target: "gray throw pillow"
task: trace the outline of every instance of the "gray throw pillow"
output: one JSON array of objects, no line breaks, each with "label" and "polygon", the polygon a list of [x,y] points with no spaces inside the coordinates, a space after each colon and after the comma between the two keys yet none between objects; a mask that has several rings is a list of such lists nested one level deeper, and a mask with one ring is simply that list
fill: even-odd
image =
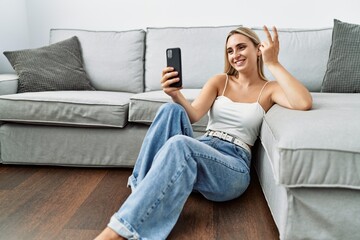
[{"label": "gray throw pillow", "polygon": [[332,36],[332,45],[331,45],[327,68],[322,85],[321,92],[351,93],[359,93],[360,91],[360,25],[353,24],[342,22],[334,18],[334,24]]},{"label": "gray throw pillow", "polygon": [[76,36],[74,36],[66,40],[43,47],[35,49],[30,49],[15,51],[5,51],[4,53],[19,77],[17,93],[28,92],[50,91],[71,90],[95,90],[91,85],[83,66],[82,55],[79,42]]}]

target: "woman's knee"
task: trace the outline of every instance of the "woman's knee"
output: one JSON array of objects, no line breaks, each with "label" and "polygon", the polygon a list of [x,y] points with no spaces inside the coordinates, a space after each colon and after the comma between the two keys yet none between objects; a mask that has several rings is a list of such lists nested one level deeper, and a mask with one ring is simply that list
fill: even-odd
[{"label": "woman's knee", "polygon": [[166,153],[171,155],[174,156],[174,159],[182,159],[187,158],[187,156],[191,155],[192,151],[193,151],[192,148],[193,144],[192,143],[194,139],[191,137],[184,135],[179,134],[181,135],[175,135],[168,139],[165,145],[163,146],[162,151],[166,152]]},{"label": "woman's knee", "polygon": [[168,103],[166,103],[162,105],[161,106],[159,109],[159,113],[162,112],[184,112],[185,110],[181,105],[176,103],[170,102]]},{"label": "woman's knee", "polygon": [[157,163],[161,163],[162,168],[173,167],[178,167],[184,165],[184,163],[191,164],[189,160],[191,155],[192,150],[191,143],[191,137],[186,136],[182,135],[176,135],[170,138],[169,138],[165,144],[160,150],[157,155],[156,154],[155,160]]},{"label": "woman's knee", "polygon": [[186,146],[190,146],[192,141],[194,141],[195,140],[191,137],[184,135],[174,135],[168,140],[168,144],[172,145],[174,147],[180,147],[181,149],[185,149]]}]

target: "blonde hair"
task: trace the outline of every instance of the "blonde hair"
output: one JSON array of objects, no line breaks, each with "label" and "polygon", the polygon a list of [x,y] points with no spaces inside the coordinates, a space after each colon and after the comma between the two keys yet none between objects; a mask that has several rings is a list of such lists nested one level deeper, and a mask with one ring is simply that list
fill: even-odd
[{"label": "blonde hair", "polygon": [[[224,72],[228,74],[233,76],[237,75],[237,70],[232,67],[228,59],[227,46],[227,44],[229,37],[235,34],[239,34],[243,35],[247,37],[251,40],[255,47],[256,47],[260,44],[260,40],[258,36],[254,31],[249,28],[245,27],[239,27],[229,32],[226,39],[225,46],[225,63]],[[264,69],[263,71],[264,65],[263,60],[261,56],[259,56],[257,62],[257,67],[259,76],[263,79],[266,80],[266,78],[264,74]]]}]

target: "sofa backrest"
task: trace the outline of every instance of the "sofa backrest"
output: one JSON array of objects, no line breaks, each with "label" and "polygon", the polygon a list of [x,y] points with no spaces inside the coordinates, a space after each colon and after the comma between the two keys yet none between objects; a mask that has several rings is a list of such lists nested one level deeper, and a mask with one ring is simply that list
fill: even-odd
[{"label": "sofa backrest", "polygon": [[77,35],[81,45],[85,71],[86,71],[93,86],[98,90],[131,92],[136,93],[144,91],[144,78],[143,80],[144,66],[143,62],[145,47],[145,30],[140,30],[122,31],[118,32],[110,31],[92,31],[68,29],[51,29],[50,34],[50,43],[54,43]]},{"label": "sofa backrest", "polygon": [[162,68],[166,67],[166,56],[165,52],[167,48],[180,47],[182,56],[183,88],[201,88],[212,75],[223,72],[224,64],[225,39],[229,31],[236,28],[238,26],[225,26],[223,27],[179,27],[157,28],[147,28],[145,62],[145,90],[149,91],[161,89],[160,81]]},{"label": "sofa backrest", "polygon": [[[215,74],[222,73],[224,69],[224,56],[225,42],[228,32],[236,28],[238,26],[225,26],[221,27],[194,27],[182,28],[178,27],[168,28],[147,28],[145,59],[145,91],[160,90],[160,85],[161,71],[166,65],[166,57],[165,52],[166,48],[176,47],[180,47],[182,52],[182,59],[183,81],[184,88],[201,88],[208,79]],[[331,44],[332,28],[323,28],[321,29],[278,29],[280,44],[280,50],[279,59],[281,63],[311,91],[319,93],[326,68]],[[262,28],[252,28],[260,37],[261,41],[267,40]],[[273,80],[274,78],[265,66],[265,74],[268,79]]]},{"label": "sofa backrest", "polygon": [[[137,92],[160,90],[161,71],[166,65],[166,56],[165,52],[167,48],[180,47],[182,52],[183,84],[185,88],[194,89],[201,88],[209,78],[216,74],[224,72],[224,56],[225,42],[227,33],[239,26],[206,27],[184,27],[150,28],[143,30],[121,31],[117,32],[107,31],[94,31],[67,29],[51,29],[50,43],[57,42],[76,35],[81,43],[85,69],[94,87],[98,90],[121,91],[139,93]],[[332,28],[312,29],[279,29],[280,49],[279,61],[312,92],[320,91],[326,69],[332,37]],[[263,42],[266,38],[262,28],[253,28]],[[272,81],[274,78],[265,66],[265,76]]]},{"label": "sofa backrest", "polygon": [[[278,29],[280,45],[279,61],[285,68],[308,88],[311,92],[320,92],[326,69],[327,62],[328,60],[332,37],[332,28],[323,28],[321,29]],[[266,39],[265,34],[261,28],[252,28],[259,36],[262,41]],[[265,74],[268,79],[273,80],[274,78],[265,66]]]}]

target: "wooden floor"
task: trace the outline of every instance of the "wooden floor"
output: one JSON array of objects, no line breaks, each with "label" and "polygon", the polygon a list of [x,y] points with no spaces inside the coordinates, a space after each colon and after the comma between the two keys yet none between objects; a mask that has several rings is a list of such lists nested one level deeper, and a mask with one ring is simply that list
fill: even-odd
[{"label": "wooden floor", "polygon": [[[0,240],[46,240],[59,239],[79,240],[92,239],[106,226],[109,219],[131,192],[126,186],[127,178],[131,173],[131,169],[108,168],[77,168],[55,167],[21,166],[4,165],[0,164]],[[278,239],[278,232],[270,213],[256,177],[253,176],[251,185],[244,195],[237,199],[222,203],[214,203],[206,200],[198,194],[192,194],[188,200],[178,222],[170,235],[168,239],[204,239],[208,240],[217,239],[225,240],[230,239],[249,239],[253,240],[260,239]]]}]

